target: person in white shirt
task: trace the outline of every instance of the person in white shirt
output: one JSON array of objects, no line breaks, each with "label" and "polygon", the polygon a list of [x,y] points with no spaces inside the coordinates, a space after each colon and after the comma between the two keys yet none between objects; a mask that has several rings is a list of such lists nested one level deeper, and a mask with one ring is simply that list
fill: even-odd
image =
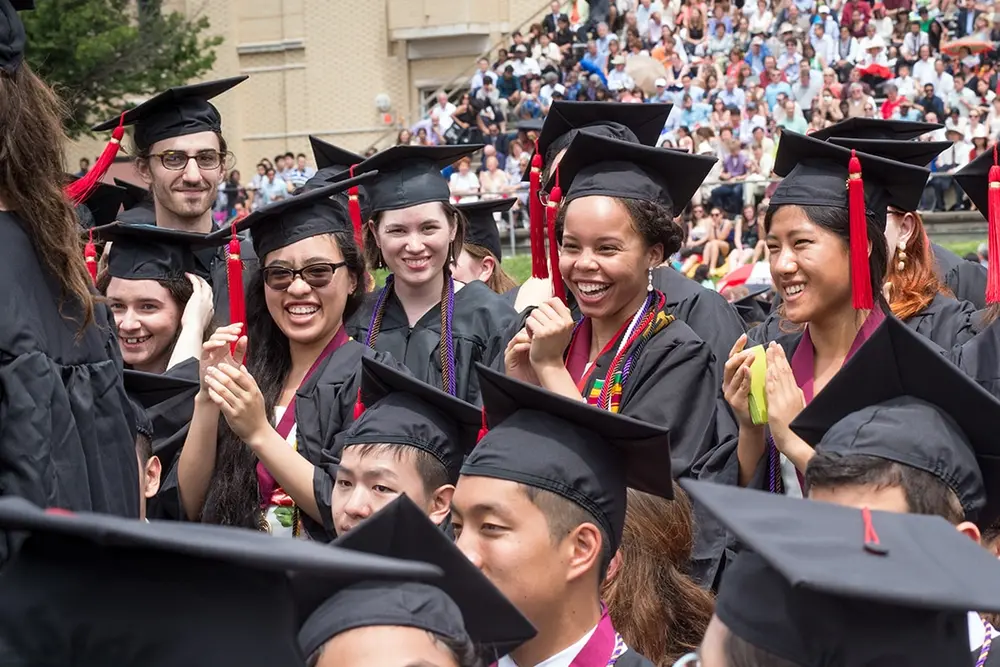
[{"label": "person in white shirt", "polygon": [[539,35],[538,41],[532,48],[531,57],[540,63],[543,60],[549,63],[558,65],[562,60],[562,53],[559,48],[549,37],[548,33],[543,33]]},{"label": "person in white shirt", "polygon": [[900,96],[911,99],[916,98],[917,86],[917,81],[910,74],[910,67],[905,64],[899,64],[897,77],[891,81],[895,85]]},{"label": "person in white shirt", "polygon": [[918,82],[921,88],[925,85],[925,82],[933,82],[935,77],[935,65],[930,53],[930,48],[927,44],[919,48],[919,59],[913,65],[912,71],[914,79]]},{"label": "person in white shirt", "polygon": [[929,46],[928,38],[928,34],[920,30],[920,22],[915,20],[910,22],[909,27],[909,32],[904,36],[902,44],[900,48],[900,54],[905,61],[917,61],[921,47],[925,46]]},{"label": "person in white shirt", "polygon": [[969,163],[972,145],[965,140],[965,131],[960,125],[946,129],[946,139],[953,142],[952,146],[941,153],[936,159],[937,173],[931,178],[930,183],[935,193],[935,211],[944,211],[946,204],[946,194],[951,191],[955,191],[956,201],[950,210],[958,210],[962,208],[963,196],[962,191],[956,187],[956,182],[950,174]]},{"label": "person in white shirt", "polygon": [[485,58],[480,58],[477,62],[477,69],[470,79],[469,85],[470,91],[475,91],[483,86],[484,76],[490,73],[490,61]]},{"label": "person in white shirt", "polygon": [[939,59],[934,62],[934,71],[923,84],[931,83],[935,86],[935,90],[938,95],[944,99],[954,90],[954,83],[952,75],[945,71],[945,66],[943,60]]},{"label": "person in white shirt", "polygon": [[837,50],[835,41],[831,35],[827,33],[823,22],[817,22],[813,26],[810,32],[810,42],[823,67],[830,66],[837,62]]},{"label": "person in white shirt", "polygon": [[757,0],[756,7],[751,9],[749,16],[749,29],[752,34],[766,34],[770,32],[771,27],[774,22],[774,17],[768,8],[766,0]]},{"label": "person in white shirt", "polygon": [[506,62],[504,67],[509,66],[513,68],[515,76],[520,77],[528,75],[541,76],[541,71],[540,66],[534,58],[528,57],[527,46],[520,44],[514,48],[514,58]]},{"label": "person in white shirt", "polygon": [[798,75],[791,85],[792,93],[800,109],[804,110],[812,108],[815,99],[819,94],[823,87],[823,80],[821,72],[811,69],[807,61],[802,61],[799,65],[799,70]]},{"label": "person in white shirt", "polygon": [[638,7],[635,8],[636,20],[640,28],[647,25],[651,17],[654,12],[662,12],[664,8],[662,4],[659,0],[639,0]]},{"label": "person in white shirt", "polygon": [[444,92],[440,92],[437,97],[437,102],[429,109],[429,114],[433,116],[436,112],[438,125],[442,134],[448,130],[453,123],[453,115],[456,110],[456,106],[448,100],[448,94]]},{"label": "person in white shirt", "polygon": [[612,59],[613,70],[609,72],[607,77],[609,90],[614,90],[613,85],[617,85],[619,90],[632,90],[635,86],[634,80],[625,70],[626,61],[624,56],[618,55]]}]

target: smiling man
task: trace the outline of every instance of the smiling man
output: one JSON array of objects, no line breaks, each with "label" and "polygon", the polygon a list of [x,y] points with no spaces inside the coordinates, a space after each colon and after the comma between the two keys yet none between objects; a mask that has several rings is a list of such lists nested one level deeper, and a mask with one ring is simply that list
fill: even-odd
[{"label": "smiling man", "polygon": [[563,397],[479,366],[479,379],[489,430],[466,459],[451,505],[457,545],[538,630],[537,636],[498,660],[497,667],[603,667],[612,663],[620,667],[646,666],[653,664],[627,646],[615,630],[599,596],[600,587],[623,534],[627,486],[666,497],[672,495],[668,430]]},{"label": "smiling man", "polygon": [[[136,155],[135,164],[137,171],[151,191],[155,215],[138,222],[182,231],[206,234],[213,230],[212,209],[217,197],[219,184],[224,180],[229,155],[222,131],[222,119],[217,109],[208,101],[247,80],[247,75],[169,89],[126,112],[121,120],[116,118],[94,127],[94,131],[109,131],[121,122],[126,126],[134,126],[133,142]],[[228,306],[224,253],[215,247],[198,252],[198,259],[207,274],[212,275],[216,313],[220,321],[228,321]],[[244,243],[240,255],[245,259],[254,259],[250,244]]]}]

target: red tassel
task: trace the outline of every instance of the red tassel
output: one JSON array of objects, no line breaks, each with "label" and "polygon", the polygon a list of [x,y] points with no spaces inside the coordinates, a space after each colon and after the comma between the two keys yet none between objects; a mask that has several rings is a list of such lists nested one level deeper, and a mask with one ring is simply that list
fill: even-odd
[{"label": "red tassel", "polygon": [[358,419],[362,416],[366,409],[362,399],[361,389],[359,387],[357,394],[356,401],[354,407],[353,416],[354,414],[354,420]]},{"label": "red tassel", "polygon": [[102,153],[91,169],[81,178],[68,185],[65,189],[66,196],[77,206],[83,203],[93,192],[98,184],[102,180],[113,163],[118,153],[125,130],[123,123],[125,116],[124,112],[120,119],[119,126],[113,131],[111,140],[107,144]]},{"label": "red tassel", "polygon": [[559,249],[556,232],[556,222],[559,210],[559,205],[561,201],[561,189],[558,183],[558,174],[556,184],[550,193],[546,207],[546,219],[547,223],[549,260],[551,268],[553,295],[559,298],[564,304],[567,302],[564,284],[559,266]]},{"label": "red tassel", "polygon": [[529,199],[529,234],[532,264],[532,277],[539,278],[548,278],[548,273],[545,256],[544,237],[545,233],[544,222],[544,210],[539,195],[541,188],[541,176],[543,157],[539,154],[536,140],[535,152],[531,161]]},{"label": "red tassel", "polygon": [[[359,199],[359,186],[354,186],[348,189],[348,210],[353,227],[355,240],[359,250],[363,245],[363,223],[361,209]],[[351,165],[349,173],[349,178],[355,178],[354,170],[357,165]]]},{"label": "red tassel", "polygon": [[487,417],[485,409],[481,409],[481,426],[478,432],[477,437],[477,443],[483,439],[487,434],[489,430],[488,426]]},{"label": "red tassel", "polygon": [[991,304],[1000,302],[1000,268],[998,264],[1000,260],[1000,166],[998,166],[997,147],[993,146],[994,164],[990,169],[988,183],[988,268],[986,294],[986,302]]},{"label": "red tassel", "polygon": [[84,251],[84,255],[87,269],[95,284],[97,280],[98,267],[96,247],[93,240],[93,233],[92,229],[88,231],[89,235]]},{"label": "red tassel", "polygon": [[[246,332],[245,311],[245,302],[243,282],[243,270],[240,253],[240,242],[236,230],[236,223],[232,224],[232,237],[228,244],[227,267],[227,275],[230,315],[230,323],[241,323],[240,337]],[[236,344],[235,342],[231,344],[231,353],[235,355]]]},{"label": "red tassel", "polygon": [[874,307],[868,254],[869,244],[865,211],[864,186],[861,174],[861,164],[853,149],[849,165],[848,191],[849,201],[849,218],[851,278],[853,308],[863,310],[870,310]]}]

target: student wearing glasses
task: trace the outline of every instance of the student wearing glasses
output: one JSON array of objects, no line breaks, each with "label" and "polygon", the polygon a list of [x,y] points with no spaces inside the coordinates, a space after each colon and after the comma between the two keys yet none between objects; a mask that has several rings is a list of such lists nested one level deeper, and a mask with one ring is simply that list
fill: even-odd
[{"label": "student wearing glasses", "polygon": [[[206,234],[213,231],[213,206],[217,199],[219,185],[224,181],[229,153],[222,132],[222,117],[210,101],[246,80],[247,75],[169,89],[117,117],[95,127],[94,131],[109,131],[121,124],[133,127],[132,141],[137,173],[151,192],[155,216],[149,223],[169,229]],[[199,261],[210,279],[215,295],[215,310],[221,321],[228,321],[228,300],[225,285],[225,254],[223,249],[216,248],[198,252]],[[254,259],[248,242],[240,255],[245,259]]]},{"label": "student wearing glasses", "polygon": [[[183,511],[187,519],[257,529],[276,535],[329,540],[334,534],[331,507],[334,472],[328,468],[333,440],[354,418],[362,356],[392,364],[389,357],[349,338],[343,323],[356,311],[364,292],[365,263],[354,237],[346,205],[331,197],[359,181],[354,179],[289,198],[254,212],[239,223],[238,230],[250,229],[262,269],[254,272],[246,294],[247,336],[237,338],[239,325],[219,328],[202,349],[199,391],[189,432],[178,463],[178,484]],[[225,229],[214,236],[229,235]]]}]

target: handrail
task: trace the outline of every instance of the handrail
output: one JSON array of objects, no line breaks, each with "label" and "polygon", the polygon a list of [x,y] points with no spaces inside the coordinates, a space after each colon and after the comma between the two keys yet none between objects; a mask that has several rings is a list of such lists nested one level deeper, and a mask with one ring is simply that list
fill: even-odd
[{"label": "handrail", "polygon": [[[533,21],[540,14],[544,12],[549,3],[545,2],[522,23],[516,29],[506,33],[501,33],[501,38],[494,43],[487,49],[479,54],[468,66],[439,87],[433,92],[432,97],[436,98],[438,94],[445,91],[462,78],[471,76],[479,59],[489,56],[508,40],[510,34],[516,31],[521,31]],[[401,125],[397,122],[366,147],[364,153],[375,147],[389,136],[401,130]],[[419,103],[409,111],[411,115],[417,115],[422,111]],[[450,100],[456,91],[453,91],[449,95]]]}]

